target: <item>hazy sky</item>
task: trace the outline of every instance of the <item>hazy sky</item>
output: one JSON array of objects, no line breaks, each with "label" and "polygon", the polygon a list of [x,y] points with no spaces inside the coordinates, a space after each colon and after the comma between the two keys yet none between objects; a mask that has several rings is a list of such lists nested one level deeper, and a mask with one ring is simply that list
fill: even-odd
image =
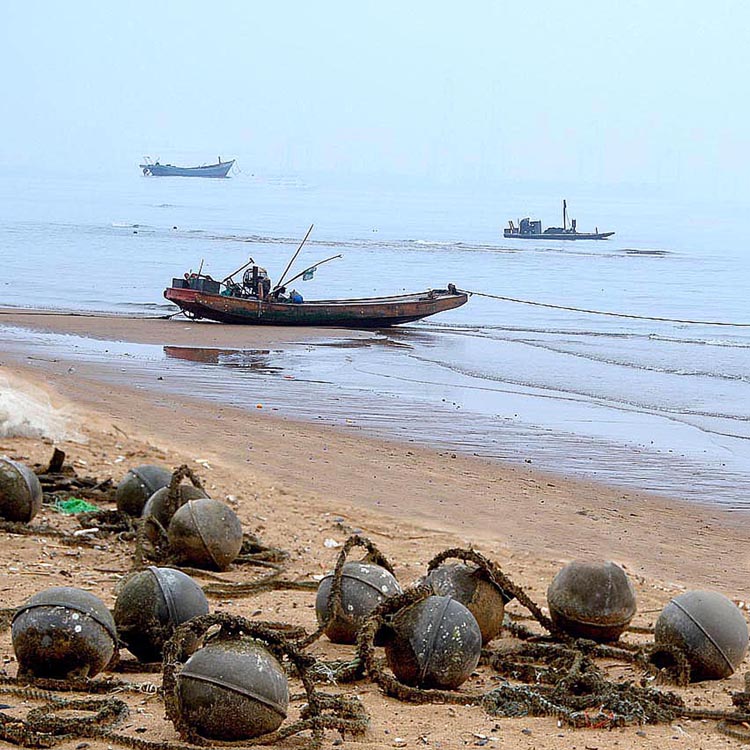
[{"label": "hazy sky", "polygon": [[439,181],[560,179],[588,183],[648,182],[750,196],[750,103],[750,4],[743,0],[702,2],[665,0],[532,2],[361,1],[319,2],[158,2],[47,2],[0,0],[0,52],[3,117],[0,121],[0,165],[107,163],[126,169],[145,154],[187,163],[235,157],[247,173],[324,171],[351,174],[402,174]]}]

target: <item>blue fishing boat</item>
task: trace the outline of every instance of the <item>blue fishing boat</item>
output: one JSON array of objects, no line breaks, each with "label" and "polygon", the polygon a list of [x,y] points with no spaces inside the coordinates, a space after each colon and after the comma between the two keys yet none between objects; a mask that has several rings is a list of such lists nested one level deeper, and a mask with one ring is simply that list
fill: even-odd
[{"label": "blue fishing boat", "polygon": [[171,176],[190,177],[223,178],[227,177],[229,172],[236,160],[222,161],[219,156],[218,163],[193,167],[181,167],[168,164],[161,164],[158,159],[154,163],[146,156],[143,164],[139,164],[145,176]]}]

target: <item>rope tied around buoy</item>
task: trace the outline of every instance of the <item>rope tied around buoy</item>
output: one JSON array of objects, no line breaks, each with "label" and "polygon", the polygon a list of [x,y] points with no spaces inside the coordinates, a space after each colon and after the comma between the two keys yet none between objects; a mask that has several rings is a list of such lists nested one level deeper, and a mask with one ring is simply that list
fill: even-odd
[{"label": "rope tied around buoy", "polygon": [[177,695],[177,682],[180,668],[193,650],[196,642],[204,639],[209,632],[219,625],[220,631],[211,635],[211,643],[217,643],[219,639],[250,639],[260,643],[282,663],[286,661],[292,666],[302,682],[307,703],[301,710],[300,719],[261,736],[242,740],[241,745],[271,744],[306,731],[311,731],[308,747],[320,747],[326,729],[337,730],[343,735],[361,736],[369,726],[369,716],[360,701],[355,697],[322,693],[315,688],[311,672],[317,663],[317,659],[304,651],[281,629],[273,623],[253,622],[239,616],[221,613],[200,616],[180,625],[164,648],[163,675],[161,694],[165,704],[166,714],[181,737],[195,744],[207,744],[183,718]]}]

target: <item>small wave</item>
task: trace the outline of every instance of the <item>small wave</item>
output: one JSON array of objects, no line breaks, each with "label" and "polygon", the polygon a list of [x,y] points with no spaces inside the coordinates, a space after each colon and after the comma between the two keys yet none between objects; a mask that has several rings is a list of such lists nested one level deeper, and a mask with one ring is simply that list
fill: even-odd
[{"label": "small wave", "polygon": [[[528,394],[535,397],[578,401],[625,410],[634,410],[661,416],[676,422],[686,423],[686,417],[701,417],[719,420],[725,420],[730,423],[750,423],[750,414],[745,414],[686,408],[685,406],[662,404],[655,402],[650,403],[612,394],[546,382],[525,380],[480,370],[455,362],[436,360],[425,356],[411,355],[415,360],[427,363],[477,381],[482,385],[462,384],[463,388],[475,390],[497,390],[492,384],[532,389],[539,392]],[[734,434],[729,436],[750,439],[748,436]],[[707,429],[694,424],[698,429]]]},{"label": "small wave", "polygon": [[730,339],[715,339],[707,338],[703,339],[695,338],[673,337],[657,334],[649,334],[648,339],[669,343],[673,343],[724,348],[743,349],[750,349],[750,343],[746,343]]},{"label": "small wave", "polygon": [[627,248],[623,248],[620,252],[631,255],[663,256],[669,255],[673,254],[672,251],[660,249],[647,249]]}]

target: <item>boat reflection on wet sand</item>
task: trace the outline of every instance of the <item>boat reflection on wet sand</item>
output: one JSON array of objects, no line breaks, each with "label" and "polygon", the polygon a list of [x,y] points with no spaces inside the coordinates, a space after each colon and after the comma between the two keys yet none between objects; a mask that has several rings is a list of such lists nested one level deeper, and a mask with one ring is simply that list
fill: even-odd
[{"label": "boat reflection on wet sand", "polygon": [[170,346],[163,346],[164,354],[169,358],[184,360],[197,363],[220,365],[254,371],[259,374],[280,374],[284,369],[279,366],[271,365],[269,361],[270,355],[276,353],[269,350],[244,350],[194,347]]}]

